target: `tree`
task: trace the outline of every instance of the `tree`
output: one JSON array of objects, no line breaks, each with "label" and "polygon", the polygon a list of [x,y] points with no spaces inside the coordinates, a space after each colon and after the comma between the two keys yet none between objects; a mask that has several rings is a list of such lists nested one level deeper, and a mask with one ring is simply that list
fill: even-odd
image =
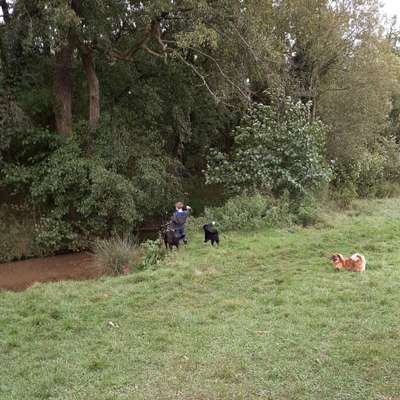
[{"label": "tree", "polygon": [[309,122],[310,104],[306,105],[286,98],[284,112],[280,113],[276,106],[268,106],[260,104],[255,104],[244,117],[240,125],[232,133],[234,141],[233,152],[227,155],[214,151],[209,159],[207,171],[207,179],[209,183],[223,184],[226,188],[235,193],[240,193],[244,191],[262,191],[271,192],[275,195],[282,195],[287,189],[293,197],[301,197],[309,190],[315,189],[323,182],[329,180],[330,173],[324,159],[326,129],[320,121]]}]

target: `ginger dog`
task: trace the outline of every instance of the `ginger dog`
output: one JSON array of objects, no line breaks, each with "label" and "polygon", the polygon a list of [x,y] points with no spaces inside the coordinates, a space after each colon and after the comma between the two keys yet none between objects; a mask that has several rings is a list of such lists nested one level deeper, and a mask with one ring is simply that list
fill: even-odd
[{"label": "ginger dog", "polygon": [[364,272],[366,267],[366,260],[364,256],[360,254],[356,253],[349,258],[345,258],[340,254],[336,254],[331,257],[331,261],[333,262],[334,269],[338,271],[339,270],[344,269],[351,272]]}]

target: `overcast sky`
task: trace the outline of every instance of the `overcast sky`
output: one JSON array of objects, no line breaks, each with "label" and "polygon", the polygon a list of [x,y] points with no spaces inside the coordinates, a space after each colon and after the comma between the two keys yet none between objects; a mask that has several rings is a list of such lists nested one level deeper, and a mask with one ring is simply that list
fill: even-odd
[{"label": "overcast sky", "polygon": [[398,21],[400,18],[400,0],[381,0],[381,2],[384,6],[382,11],[388,15],[390,17],[394,15],[397,15],[398,17]]}]

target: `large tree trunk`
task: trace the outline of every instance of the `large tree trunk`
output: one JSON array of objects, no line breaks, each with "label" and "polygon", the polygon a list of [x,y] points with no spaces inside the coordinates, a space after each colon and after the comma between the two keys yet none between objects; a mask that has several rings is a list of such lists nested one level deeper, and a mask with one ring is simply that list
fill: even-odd
[{"label": "large tree trunk", "polygon": [[3,18],[6,24],[7,23],[8,23],[10,19],[9,8],[9,6],[6,0],[0,0],[0,6],[2,10]]},{"label": "large tree trunk", "polygon": [[11,80],[9,68],[8,57],[8,51],[6,43],[6,37],[5,39],[7,27],[10,21],[9,7],[6,0],[0,0],[0,6],[2,11],[3,19],[3,24],[0,24],[0,57],[1,67],[3,75],[3,84],[7,90],[9,89]]},{"label": "large tree trunk", "polygon": [[96,130],[99,122],[100,114],[100,92],[99,83],[96,72],[94,67],[93,56],[92,51],[85,47],[81,47],[81,55],[84,68],[88,85],[89,95],[89,126],[92,131]]},{"label": "large tree trunk", "polygon": [[72,132],[72,80],[71,76],[72,60],[73,51],[74,49],[70,42],[56,54],[55,77],[54,87],[55,103],[55,112],[57,132],[65,136],[70,136]]}]

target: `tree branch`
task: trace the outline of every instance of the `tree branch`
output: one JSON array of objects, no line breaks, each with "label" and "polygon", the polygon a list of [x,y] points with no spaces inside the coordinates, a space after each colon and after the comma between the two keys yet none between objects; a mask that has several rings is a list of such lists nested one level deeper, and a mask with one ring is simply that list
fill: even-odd
[{"label": "tree branch", "polygon": [[[231,80],[223,70],[222,68],[216,59],[208,54],[196,48],[191,47],[187,47],[187,48],[196,52],[211,60],[217,67],[220,73],[226,80],[228,82],[232,85],[232,87],[236,88],[239,92],[247,101],[251,100],[248,94],[247,94],[236,84]],[[166,42],[173,43],[177,43],[174,41],[168,41]],[[191,65],[193,64],[188,63]]]},{"label": "tree branch", "polygon": [[220,99],[218,97],[212,90],[208,84],[205,78],[198,70],[194,65],[190,63],[186,60],[184,58],[182,55],[180,55],[178,51],[174,51],[174,54],[186,65],[190,68],[191,68],[194,73],[202,80],[204,85],[207,89],[216,102],[219,103],[220,101]]}]

